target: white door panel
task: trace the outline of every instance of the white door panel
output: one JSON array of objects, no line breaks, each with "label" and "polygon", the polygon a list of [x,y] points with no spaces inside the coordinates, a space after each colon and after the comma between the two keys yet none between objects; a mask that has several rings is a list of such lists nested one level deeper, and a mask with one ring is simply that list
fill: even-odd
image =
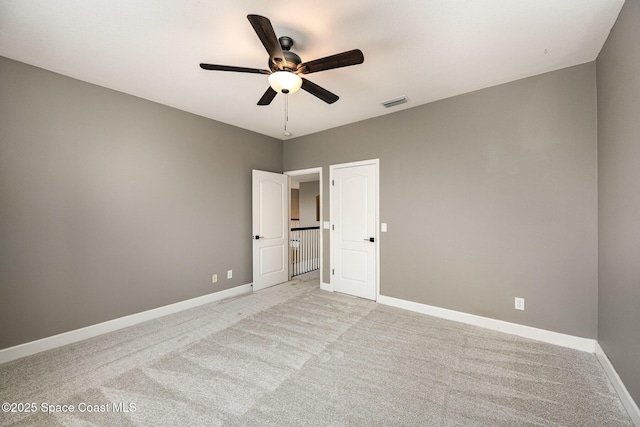
[{"label": "white door panel", "polygon": [[[281,218],[285,217],[285,213],[282,208],[283,194],[283,187],[282,182],[279,182],[273,178],[269,178],[259,181],[260,213],[258,216],[259,220],[259,227],[261,239],[263,238],[268,239],[275,238],[279,239],[284,238],[281,222]],[[280,175],[275,174],[278,179]],[[284,191],[286,194],[286,187]]]},{"label": "white door panel", "polygon": [[366,284],[368,268],[368,264],[367,260],[368,256],[368,251],[359,251],[344,249],[341,252],[342,257],[341,262],[342,268],[341,277],[348,280],[355,281]]},{"label": "white door panel", "polygon": [[377,163],[372,163],[353,166],[337,166],[332,168],[332,220],[333,224],[332,235],[332,284],[335,291],[341,292],[360,297],[375,300],[377,293],[377,245],[375,240],[377,225]]},{"label": "white door panel", "polygon": [[284,282],[288,280],[288,225],[287,221],[288,203],[288,177],[284,175],[268,172],[252,170],[252,179],[253,267],[253,290],[255,291]]},{"label": "white door panel", "polygon": [[285,266],[285,255],[281,245],[278,244],[274,246],[262,246],[260,249],[260,275],[263,276],[280,273]]},{"label": "white door panel", "polygon": [[[356,175],[343,178],[342,183],[342,188],[340,194],[340,199],[342,203],[341,215],[341,219],[343,223],[342,233],[343,239],[359,241],[363,233],[367,234],[367,222],[368,218],[366,208],[367,184],[366,177]],[[342,174],[338,173],[339,177]]]}]

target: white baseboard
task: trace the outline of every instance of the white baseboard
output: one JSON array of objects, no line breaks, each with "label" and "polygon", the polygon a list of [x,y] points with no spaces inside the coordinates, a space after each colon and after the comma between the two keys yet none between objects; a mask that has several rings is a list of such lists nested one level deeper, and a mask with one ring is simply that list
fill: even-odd
[{"label": "white baseboard", "polygon": [[0,350],[0,364],[37,353],[55,348],[124,328],[167,315],[209,303],[251,292],[253,284],[247,284],[202,296],[138,313],[111,320],[30,342]]},{"label": "white baseboard", "polygon": [[381,295],[379,295],[377,302],[383,304],[416,312],[485,328],[561,346],[592,353],[595,351],[596,340],[592,339],[583,338],[545,330],[489,318],[423,304]]},{"label": "white baseboard", "polygon": [[320,282],[320,289],[323,290],[331,292],[333,292],[333,288],[331,284],[327,283]]},{"label": "white baseboard", "polygon": [[619,396],[625,408],[636,426],[640,427],[640,409],[629,393],[604,351],[597,342],[595,348],[595,353],[604,370]]}]

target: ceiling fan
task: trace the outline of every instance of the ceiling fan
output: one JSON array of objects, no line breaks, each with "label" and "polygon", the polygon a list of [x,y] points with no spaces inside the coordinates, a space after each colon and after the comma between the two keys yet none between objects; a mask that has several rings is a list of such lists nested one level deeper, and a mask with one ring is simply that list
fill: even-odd
[{"label": "ceiling fan", "polygon": [[206,70],[225,71],[260,74],[268,75],[270,85],[257,104],[262,106],[269,105],[278,93],[286,94],[295,92],[301,88],[309,93],[330,104],[334,103],[339,99],[337,95],[306,79],[302,75],[337,68],[360,64],[364,62],[364,57],[362,51],[356,49],[307,62],[303,62],[299,56],[290,50],[294,43],[292,38],[285,36],[277,38],[269,18],[257,15],[251,14],[247,16],[256,33],[269,55],[269,69],[260,69],[201,63],[200,67]]}]

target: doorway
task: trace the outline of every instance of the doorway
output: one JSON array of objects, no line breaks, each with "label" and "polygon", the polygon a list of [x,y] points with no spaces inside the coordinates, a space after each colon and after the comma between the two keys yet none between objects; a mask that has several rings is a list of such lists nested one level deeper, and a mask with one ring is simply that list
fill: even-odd
[{"label": "doorway", "polygon": [[321,167],[307,169],[285,172],[290,182],[290,200],[292,200],[289,218],[290,236],[289,240],[290,244],[289,252],[290,256],[290,278],[318,270],[318,285],[322,288],[323,278],[323,223],[322,200],[323,184]]}]

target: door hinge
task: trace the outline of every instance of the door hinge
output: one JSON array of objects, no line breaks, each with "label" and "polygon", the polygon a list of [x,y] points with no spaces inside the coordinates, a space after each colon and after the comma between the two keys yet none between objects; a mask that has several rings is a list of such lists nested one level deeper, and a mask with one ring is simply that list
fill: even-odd
[{"label": "door hinge", "polygon": [[332,186],[336,185],[335,184],[335,182],[333,179],[332,181]]},{"label": "door hinge", "polygon": [[335,230],[335,225],[332,224],[332,230]]},{"label": "door hinge", "polygon": [[332,269],[332,275],[335,275],[335,271],[336,270]]}]

